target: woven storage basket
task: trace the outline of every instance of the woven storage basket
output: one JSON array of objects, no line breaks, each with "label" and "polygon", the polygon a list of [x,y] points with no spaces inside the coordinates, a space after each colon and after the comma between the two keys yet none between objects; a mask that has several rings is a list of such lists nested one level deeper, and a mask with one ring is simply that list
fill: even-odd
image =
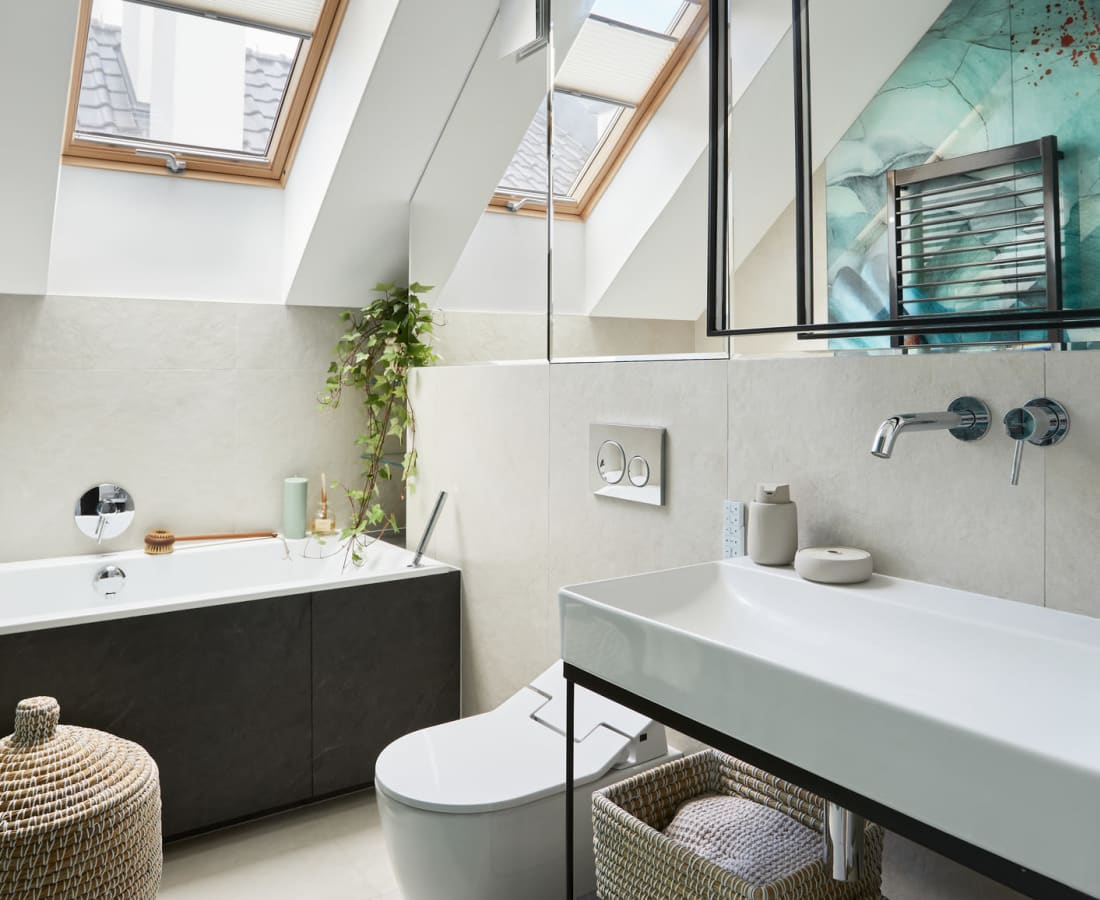
[{"label": "woven storage basket", "polygon": [[868,877],[856,883],[834,882],[823,859],[795,869],[788,875],[766,884],[754,884],[694,853],[689,847],[662,834],[683,802],[707,793],[741,796],[777,810],[815,831],[823,832],[823,799],[717,751],[709,750],[660,766],[593,794],[593,816],[597,888],[600,900],[846,900],[880,900],[883,833],[878,826],[868,824],[865,837]]},{"label": "woven storage basket", "polygon": [[160,885],[162,861],[160,788],[157,767],[146,751],[136,744],[99,731],[59,725],[59,704],[51,697],[37,697],[21,701],[17,706],[14,733],[0,742],[0,898],[73,898],[125,898],[131,900],[156,897]]}]

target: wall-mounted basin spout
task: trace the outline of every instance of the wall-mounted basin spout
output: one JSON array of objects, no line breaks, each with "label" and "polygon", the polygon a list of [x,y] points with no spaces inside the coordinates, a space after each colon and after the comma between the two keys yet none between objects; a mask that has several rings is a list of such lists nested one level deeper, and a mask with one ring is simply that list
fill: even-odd
[{"label": "wall-mounted basin spout", "polygon": [[988,407],[981,401],[971,397],[961,397],[952,402],[947,411],[937,412],[899,414],[886,419],[878,428],[871,447],[871,455],[884,459],[891,458],[896,441],[903,431],[947,430],[956,438],[963,441],[972,441],[981,438],[989,430],[990,418]]},{"label": "wall-mounted basin spout", "polygon": [[947,430],[974,425],[974,418],[972,414],[963,414],[951,412],[931,412],[929,413],[909,413],[897,415],[887,419],[880,425],[873,442],[871,452],[876,457],[887,459],[891,457],[897,439],[903,431]]}]

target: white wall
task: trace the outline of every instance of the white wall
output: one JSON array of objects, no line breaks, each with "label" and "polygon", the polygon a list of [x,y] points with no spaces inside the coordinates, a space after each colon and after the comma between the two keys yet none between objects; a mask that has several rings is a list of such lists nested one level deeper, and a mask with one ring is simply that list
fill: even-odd
[{"label": "white wall", "polygon": [[377,60],[399,0],[377,0],[377,2],[355,2],[349,3],[310,114],[310,120],[299,145],[295,161],[285,188],[284,254],[281,269],[281,298],[286,296],[319,213],[372,70]]},{"label": "white wall", "polygon": [[[442,324],[433,339],[448,365],[504,360],[545,359],[547,350],[546,218],[483,212],[446,285],[426,296],[431,304],[443,310]],[[705,301],[705,219],[700,215],[690,225],[675,207],[662,222],[674,227],[671,235],[662,228],[649,235],[639,250],[651,255],[630,270],[619,290],[638,290],[636,297],[658,293],[684,299],[679,306],[695,312],[690,316],[678,310],[676,318],[645,318],[648,305],[641,302],[632,314],[628,304],[621,316],[593,315],[583,308],[586,246],[584,223],[566,220],[555,221],[554,269],[553,354],[555,358],[688,354],[696,351],[695,320]],[[691,260],[694,248],[704,253],[695,279],[682,271],[680,263]],[[669,263],[670,253],[679,246],[685,254]],[[650,238],[668,237],[668,244],[649,245]],[[699,239],[697,247],[681,248],[693,238]]]},{"label": "white wall", "polygon": [[397,0],[375,3],[351,2],[333,49],[286,189],[65,166],[51,170],[59,189],[49,257],[48,281],[36,289],[60,295],[239,301],[282,304],[320,209],[373,65],[387,32]]},{"label": "white wall", "polygon": [[[706,309],[708,224],[707,217],[709,187],[707,155],[699,155],[682,182],[636,245],[623,260],[621,268],[591,309],[593,315],[618,316],[636,316],[677,320],[696,320]],[[588,254],[601,253],[603,248],[589,243]]]},{"label": "white wall", "polygon": [[49,266],[48,292],[57,295],[278,302],[283,251],[283,192],[276,189],[62,165]]},{"label": "white wall", "polygon": [[[411,278],[439,287],[432,299],[448,310],[524,313],[546,309],[546,221],[535,217],[484,213],[484,208],[528,125],[539,97],[545,93],[545,61],[533,56],[518,66],[512,58],[501,59],[491,33],[414,197],[411,222]],[[648,287],[652,303],[593,309],[592,272],[614,279],[629,260],[635,263],[631,284],[651,282],[655,272],[671,280],[682,266],[667,264],[676,251],[654,239],[644,248],[639,245],[706,144],[706,54],[701,50],[651,123],[588,223],[556,220],[554,235],[554,310],[557,315],[590,315],[695,320],[699,309],[680,310],[673,294]],[[570,3],[570,27],[556,19],[556,39],[571,39],[590,2]],[[676,215],[670,215],[665,232],[684,242],[698,235]],[[705,230],[705,196],[696,212]]]},{"label": "white wall", "polygon": [[[510,214],[483,212],[460,255],[454,269],[442,287],[429,296],[432,303],[447,310],[462,311],[547,314],[547,223],[545,218]],[[558,220],[555,224],[555,280],[566,297],[576,296],[583,282],[585,245],[583,223]],[[414,279],[421,280],[424,276],[415,269],[410,273]]]},{"label": "white wall", "polygon": [[4,117],[4,138],[0,143],[0,291],[39,293],[46,288],[58,171],[58,154],[62,142],[77,16],[76,2],[63,3],[7,3],[4,9],[4,27],[0,29],[0,75],[7,86]]},{"label": "white wall", "polygon": [[[28,145],[35,160],[50,159],[48,190],[32,180],[12,185],[13,197],[27,197],[18,227],[21,267],[32,267],[37,252],[43,270],[36,280],[16,280],[16,266],[0,274],[0,289],[88,296],[225,300],[341,307],[363,303],[376,281],[407,278],[408,203],[496,9],[494,0],[442,7],[424,0],[350,2],[285,191],[262,187],[69,167],[58,170],[53,148],[59,147],[72,40],[63,41],[64,59],[52,63],[63,75],[56,134]],[[33,250],[24,244],[45,227]],[[58,193],[56,222],[52,220],[55,184]],[[415,59],[431,59],[431,65],[409,65]],[[12,168],[32,172],[34,164]]]},{"label": "white wall", "polygon": [[[478,231],[485,230],[484,211],[530,124],[535,111],[546,92],[547,64],[545,50],[518,61],[512,56],[501,58],[499,52],[502,25],[499,20],[484,44],[410,203],[410,271],[414,280],[445,287],[458,272]],[[516,231],[529,229],[517,222]],[[545,224],[542,244],[545,248]]]},{"label": "white wall", "polygon": [[[705,303],[706,215],[706,47],[704,43],[644,132],[586,223],[557,219],[554,224],[554,315],[696,321]],[[455,259],[448,243],[464,232],[462,222],[473,197],[456,208],[441,209],[441,198],[469,188],[468,179],[453,179],[453,169],[446,174],[456,185],[440,186],[438,158],[445,148],[440,148],[413,201],[411,278],[441,287],[431,299],[447,310],[523,313],[545,310],[547,225],[544,218],[480,212],[460,254]],[[499,173],[475,194],[482,211]],[[509,149],[498,168],[502,171],[513,151]]]},{"label": "white wall", "polygon": [[[547,91],[547,51],[540,51],[518,62],[513,54],[501,54],[504,26],[498,21],[490,32],[474,62],[412,198],[409,224],[411,277],[441,287],[447,283],[502,176]],[[594,0],[555,0],[552,11],[556,62],[563,62]]]},{"label": "white wall", "polygon": [[[624,315],[619,304],[608,304],[606,309],[600,302],[654,224],[665,212],[695,165],[706,152],[709,90],[708,42],[704,40],[630,152],[586,222],[587,251],[584,293],[586,310],[604,315]],[[637,299],[637,316],[696,319],[698,308],[680,312],[679,316],[668,314],[668,300],[647,292]],[[697,212],[705,224],[706,208],[704,204]],[[669,265],[679,265],[670,254],[664,258]]]},{"label": "white wall", "polygon": [[363,303],[376,282],[408,278],[410,202],[497,11],[497,0],[467,0],[460,4],[423,0],[401,0],[392,18],[326,193],[287,291],[287,302],[297,305],[351,306]]}]

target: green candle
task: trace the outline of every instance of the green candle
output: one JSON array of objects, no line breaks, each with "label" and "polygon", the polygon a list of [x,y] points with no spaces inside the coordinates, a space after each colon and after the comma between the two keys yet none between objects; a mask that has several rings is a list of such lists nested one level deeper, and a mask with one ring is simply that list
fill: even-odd
[{"label": "green candle", "polygon": [[287,477],[284,482],[283,528],[285,537],[291,539],[304,538],[306,532],[308,479],[301,477]]}]

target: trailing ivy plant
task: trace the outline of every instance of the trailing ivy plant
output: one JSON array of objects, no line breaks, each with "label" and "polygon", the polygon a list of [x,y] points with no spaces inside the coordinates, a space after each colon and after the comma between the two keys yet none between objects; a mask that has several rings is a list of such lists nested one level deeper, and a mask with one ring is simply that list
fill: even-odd
[{"label": "trailing ivy plant", "polygon": [[[406,288],[387,282],[373,288],[381,296],[360,309],[341,312],[346,329],[334,349],[335,360],[329,366],[324,392],[319,397],[322,406],[337,408],[348,389],[360,393],[365,417],[364,429],[355,440],[362,449],[363,468],[361,484],[354,488],[343,486],[350,508],[350,519],[340,534],[355,565],[363,563],[363,551],[389,528],[397,531],[396,515],[386,513],[380,501],[381,482],[393,479],[392,468],[399,468],[403,490],[416,475],[415,419],[408,393],[408,377],[413,368],[429,366],[439,359],[424,339],[433,332],[433,313],[420,296],[432,288],[415,282]],[[389,437],[401,438],[407,435],[406,449],[400,462],[386,457],[385,446]]]}]

